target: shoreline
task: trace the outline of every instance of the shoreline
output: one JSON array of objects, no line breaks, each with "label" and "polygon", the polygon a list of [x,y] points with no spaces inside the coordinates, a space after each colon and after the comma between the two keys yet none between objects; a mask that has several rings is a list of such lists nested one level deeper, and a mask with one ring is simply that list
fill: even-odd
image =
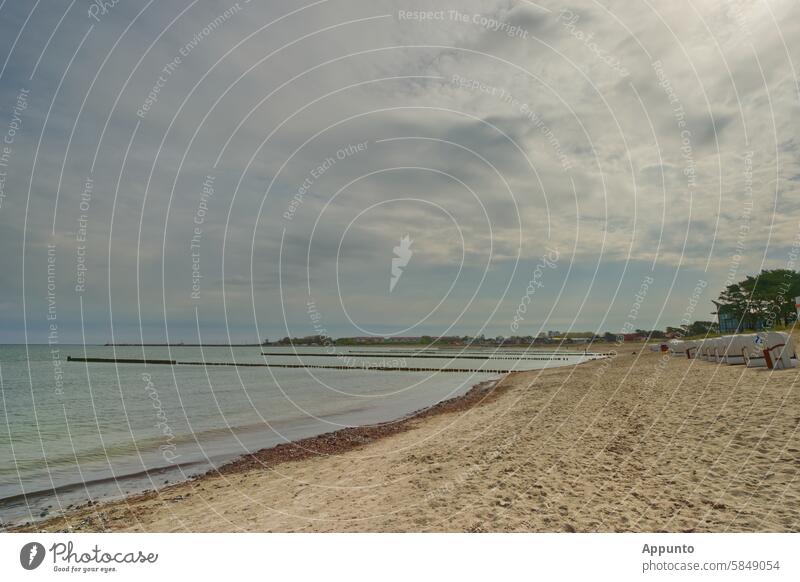
[{"label": "shoreline", "polygon": [[[484,394],[494,384],[501,383],[507,375],[521,371],[509,370],[485,370],[487,374],[500,375],[494,378],[477,382],[462,395],[449,398],[432,406],[411,411],[383,423],[354,426],[258,448],[249,453],[239,451],[226,455],[218,455],[219,464],[215,467],[208,460],[199,459],[182,463],[141,468],[112,476],[96,477],[80,482],[71,482],[27,492],[21,492],[0,500],[0,504],[28,500],[26,514],[0,520],[0,531],[11,531],[15,528],[34,527],[93,506],[122,502],[148,495],[156,495],[160,492],[200,478],[225,474],[323,455],[340,454],[382,438],[386,438],[410,428],[410,422],[432,415],[464,410],[474,405],[476,396]],[[86,489],[103,485],[117,485],[102,490]],[[578,365],[584,362],[558,366],[565,367]],[[86,492],[86,495],[69,495],[77,492]],[[33,504],[38,500],[44,501],[37,506]],[[600,357],[608,354],[594,353]],[[162,363],[158,360],[147,363]],[[77,362],[81,358],[71,358]]]},{"label": "shoreline", "polygon": [[202,477],[238,473],[258,469],[263,469],[280,464],[322,456],[338,455],[362,447],[371,443],[412,429],[415,423],[429,417],[447,413],[464,411],[495,395],[511,372],[496,380],[483,381],[471,387],[465,394],[447,399],[429,407],[420,409],[393,421],[377,424],[346,428],[262,449],[254,453],[242,456],[202,475]]},{"label": "shoreline", "polygon": [[[496,379],[485,380],[474,385],[464,394],[449,398],[431,406],[414,411],[396,419],[382,423],[345,428],[260,449],[252,453],[241,454],[217,467],[198,473],[156,489],[150,489],[121,496],[116,496],[85,502],[71,507],[61,515],[49,515],[37,520],[20,523],[0,523],[0,531],[13,532],[38,531],[92,508],[99,510],[108,505],[131,503],[157,498],[169,491],[206,478],[240,473],[257,469],[265,470],[284,463],[294,462],[321,456],[337,455],[362,447],[371,443],[412,429],[416,422],[429,417],[452,412],[460,412],[480,404],[484,399],[491,398],[509,376],[520,372],[509,372]],[[161,474],[168,468],[141,470],[140,474]],[[75,483],[58,488],[67,490],[84,487],[82,483]],[[27,496],[39,496],[53,494],[51,490],[33,492]],[[103,481],[113,481],[115,477],[109,477]],[[20,494],[14,497],[24,498],[25,494]]]},{"label": "shoreline", "polygon": [[243,459],[204,476],[148,494],[85,508],[10,531],[248,532],[799,532],[800,524],[800,405],[795,392],[800,369],[774,371],[668,357],[644,347],[580,365],[512,373],[492,387],[484,386],[391,424],[333,433],[259,452],[252,461]]}]

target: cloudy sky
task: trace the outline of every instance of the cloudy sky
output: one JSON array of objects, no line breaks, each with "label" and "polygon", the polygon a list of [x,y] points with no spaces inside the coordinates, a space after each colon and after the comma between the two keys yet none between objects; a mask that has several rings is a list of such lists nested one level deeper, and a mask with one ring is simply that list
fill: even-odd
[{"label": "cloudy sky", "polygon": [[542,330],[611,330],[676,326],[682,318],[711,319],[712,303],[725,283],[759,270],[789,266],[800,230],[798,111],[799,7],[792,1],[594,2],[319,0],[315,2],[198,0],[36,1],[0,0],[0,249],[0,342],[45,342],[51,325],[60,342],[151,341],[253,341],[292,335],[534,334]]}]

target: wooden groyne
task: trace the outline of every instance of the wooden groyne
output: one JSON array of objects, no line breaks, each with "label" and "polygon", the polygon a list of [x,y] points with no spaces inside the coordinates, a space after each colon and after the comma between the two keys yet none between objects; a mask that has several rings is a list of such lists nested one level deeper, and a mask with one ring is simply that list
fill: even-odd
[{"label": "wooden groyne", "polygon": [[[551,357],[546,356],[547,352],[542,354],[536,355],[536,351],[529,351],[519,355],[507,353],[498,353],[497,355],[485,354],[480,354],[458,353],[451,355],[445,352],[440,354],[404,352],[399,351],[395,352],[370,352],[352,351],[343,355],[375,356],[379,355],[384,357],[390,355],[395,356],[439,358],[455,358],[478,359],[486,358],[495,359],[512,359],[516,360],[535,359],[541,360],[552,359]],[[610,356],[615,354],[612,352],[606,352],[589,351],[585,352],[552,352],[553,356],[563,359],[570,357],[587,356]],[[263,355],[288,355],[285,353],[279,354],[270,352]],[[308,355],[321,356],[327,354],[299,354],[304,356]]]},{"label": "wooden groyne", "polygon": [[464,355],[413,355],[398,353],[360,353],[354,352],[337,354],[311,353],[290,353],[262,352],[262,356],[283,357],[290,357],[294,356],[305,357],[351,357],[355,356],[360,357],[379,357],[385,359],[389,359],[392,357],[408,357],[416,359],[462,359],[485,360],[522,360],[527,361],[538,360],[542,361],[561,360],[566,360],[567,358],[559,356],[549,357],[526,357],[504,356],[474,355],[476,356]]},{"label": "wooden groyne", "polygon": [[119,358],[87,358],[67,356],[67,361],[95,363],[107,363],[140,364],[151,364],[172,365],[176,365],[176,360],[150,359],[141,359]]},{"label": "wooden groyne", "polygon": [[461,368],[431,368],[409,367],[381,367],[332,365],[281,364],[266,364],[265,366],[273,368],[302,368],[325,369],[351,370],[374,371],[383,371],[424,372],[442,372],[465,373],[508,373],[513,370],[508,370]]},{"label": "wooden groyne", "polygon": [[177,362],[177,365],[183,365],[206,366],[225,366],[248,367],[270,367],[266,364],[258,363],[248,363],[226,362]]},{"label": "wooden groyne", "polygon": [[67,361],[96,363],[150,364],[167,365],[218,366],[255,367],[278,368],[304,368],[350,370],[358,371],[425,372],[477,373],[507,373],[513,370],[503,370],[472,368],[440,368],[367,366],[325,365],[290,364],[247,363],[225,362],[180,362],[172,360],[114,358],[84,358],[67,356]]}]

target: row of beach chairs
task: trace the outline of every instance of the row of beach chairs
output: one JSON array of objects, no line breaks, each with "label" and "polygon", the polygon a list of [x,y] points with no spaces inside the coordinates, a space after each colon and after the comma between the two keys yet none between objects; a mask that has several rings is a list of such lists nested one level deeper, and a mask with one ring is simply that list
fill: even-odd
[{"label": "row of beach chairs", "polygon": [[691,359],[698,359],[730,365],[745,365],[749,367],[765,367],[771,369],[785,369],[797,367],[797,356],[794,344],[790,334],[783,332],[765,332],[754,334],[741,334],[695,340],[671,340],[667,345],[674,356],[684,356]]}]

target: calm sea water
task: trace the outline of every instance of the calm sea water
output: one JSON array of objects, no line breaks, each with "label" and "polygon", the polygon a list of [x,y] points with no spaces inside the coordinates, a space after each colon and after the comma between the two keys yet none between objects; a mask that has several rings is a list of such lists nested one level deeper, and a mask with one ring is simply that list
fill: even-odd
[{"label": "calm sea water", "polygon": [[[39,519],[78,503],[156,488],[218,466],[243,454],[274,445],[347,427],[391,421],[467,391],[471,386],[498,376],[498,370],[539,368],[577,363],[587,358],[581,355],[530,354],[523,360],[515,353],[471,350],[456,357],[415,357],[415,349],[363,348],[340,349],[342,356],[326,356],[324,348],[293,348],[266,348],[269,363],[358,366],[349,370],[88,363],[66,361],[67,356],[168,359],[184,362],[265,363],[259,347],[115,347],[61,346],[56,359],[48,346],[0,346],[0,521],[7,524]],[[366,369],[371,366],[482,369],[471,373],[407,372],[383,372]]]}]

